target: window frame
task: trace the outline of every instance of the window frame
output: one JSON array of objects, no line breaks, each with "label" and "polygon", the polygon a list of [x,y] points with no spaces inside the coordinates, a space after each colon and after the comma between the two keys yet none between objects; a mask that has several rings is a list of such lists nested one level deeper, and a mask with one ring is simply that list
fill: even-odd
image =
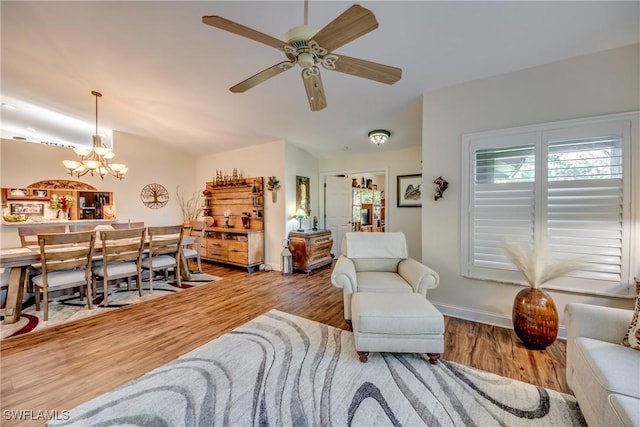
[{"label": "window frame", "polygon": [[462,136],[462,160],[461,177],[462,181],[461,202],[461,275],[468,278],[520,285],[526,285],[523,275],[514,267],[510,270],[475,265],[474,261],[476,192],[474,171],[475,163],[475,155],[478,150],[506,147],[533,145],[535,154],[535,176],[533,184],[533,237],[540,238],[547,230],[548,197],[547,156],[550,140],[549,135],[570,135],[574,139],[577,131],[615,126],[619,126],[622,132],[623,168],[622,243],[621,278],[620,282],[572,277],[563,277],[547,283],[544,288],[587,294],[626,297],[635,295],[634,278],[633,272],[640,267],[640,261],[634,259],[634,254],[638,253],[640,227],[632,220],[637,214],[634,210],[634,195],[638,197],[633,178],[634,159],[638,162],[633,145],[638,143],[638,126],[640,115],[638,111],[632,112],[553,122],[466,134]]}]

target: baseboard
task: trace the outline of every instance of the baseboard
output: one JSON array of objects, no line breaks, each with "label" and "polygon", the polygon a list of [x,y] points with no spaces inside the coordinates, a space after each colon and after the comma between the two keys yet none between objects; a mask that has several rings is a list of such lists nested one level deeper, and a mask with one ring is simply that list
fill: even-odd
[{"label": "baseboard", "polygon": [[[488,312],[470,309],[467,307],[463,307],[431,301],[434,306],[444,315],[452,317],[481,323],[509,329],[513,329],[512,319],[510,317],[499,314]],[[564,325],[560,325],[558,332],[558,339],[566,340],[566,329]]]}]

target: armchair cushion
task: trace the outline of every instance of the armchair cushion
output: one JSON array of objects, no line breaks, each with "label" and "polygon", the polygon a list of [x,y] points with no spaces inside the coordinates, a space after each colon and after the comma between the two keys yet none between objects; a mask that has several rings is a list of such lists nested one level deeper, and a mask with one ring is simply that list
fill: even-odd
[{"label": "armchair cushion", "polygon": [[[342,253],[349,258],[384,258],[403,259],[408,257],[405,235],[401,232],[368,233],[356,232],[346,232]],[[376,240],[376,244],[372,244],[372,238]]]},{"label": "armchair cushion", "polygon": [[404,292],[409,293],[414,292],[408,284],[400,275],[390,272],[371,272],[367,271],[356,273],[358,288],[358,292],[395,293],[400,293]]}]

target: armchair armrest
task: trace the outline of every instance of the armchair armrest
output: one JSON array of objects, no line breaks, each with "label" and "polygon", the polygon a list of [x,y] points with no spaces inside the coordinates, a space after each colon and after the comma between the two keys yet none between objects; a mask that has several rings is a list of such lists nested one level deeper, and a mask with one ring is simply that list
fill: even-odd
[{"label": "armchair armrest", "polygon": [[331,275],[331,282],[335,287],[342,288],[344,292],[349,294],[357,292],[357,282],[355,266],[352,260],[341,255],[337,260]]},{"label": "armchair armrest", "polygon": [[427,290],[436,288],[439,283],[439,276],[435,271],[421,263],[411,258],[401,260],[398,266],[398,272],[402,278],[408,282],[413,287],[415,292],[426,296]]},{"label": "armchair armrest", "polygon": [[585,337],[613,343],[621,343],[622,340],[632,320],[633,311],[629,310],[578,303],[568,303],[565,308],[565,321],[567,333],[567,341],[571,342],[577,337]]}]

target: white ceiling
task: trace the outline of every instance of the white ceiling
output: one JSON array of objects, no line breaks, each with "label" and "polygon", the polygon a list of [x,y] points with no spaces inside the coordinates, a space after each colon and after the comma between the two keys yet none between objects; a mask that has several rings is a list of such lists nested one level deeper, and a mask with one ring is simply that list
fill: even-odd
[{"label": "white ceiling", "polygon": [[[334,52],[399,67],[403,70],[402,79],[392,86],[321,69],[328,107],[320,112],[310,112],[299,69],[289,70],[244,93],[234,95],[227,88],[284,59],[284,53],[260,43],[202,24],[202,15],[219,15],[283,40],[285,31],[303,23],[303,0],[297,1],[105,1],[59,2],[1,1],[1,84],[3,98],[19,99],[93,124],[95,111],[91,90],[101,90],[99,126],[139,135],[194,153],[212,153],[284,139],[319,157],[340,155],[347,147],[350,152],[389,150],[421,144],[421,95],[439,88],[629,44],[640,42],[640,1],[499,2],[369,1],[358,3],[374,12],[380,27]],[[321,28],[348,8],[353,1],[309,1],[309,24]],[[366,141],[367,132],[380,127],[392,131],[391,141],[382,147],[374,147]]]}]

